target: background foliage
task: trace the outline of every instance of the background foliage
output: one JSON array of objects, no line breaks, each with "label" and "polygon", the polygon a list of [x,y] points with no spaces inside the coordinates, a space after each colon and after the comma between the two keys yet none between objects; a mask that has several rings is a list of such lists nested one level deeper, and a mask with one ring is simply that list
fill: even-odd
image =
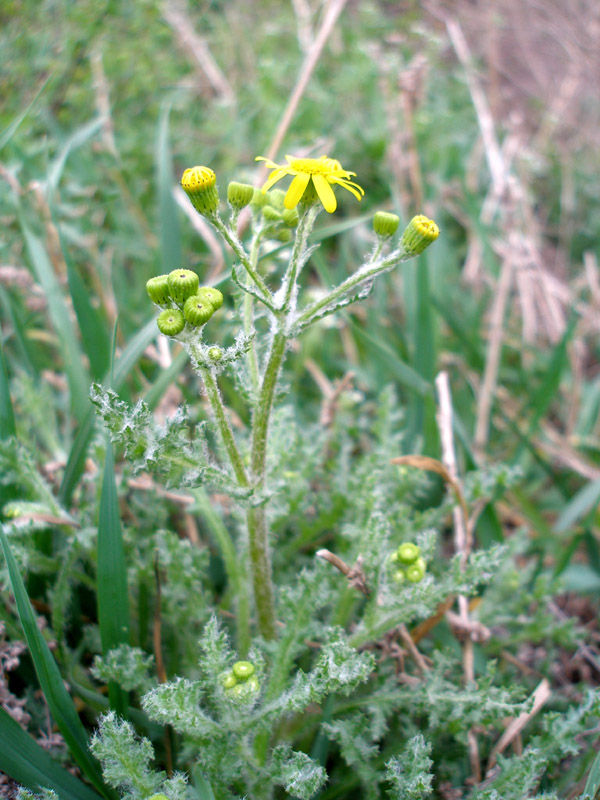
[{"label": "background foliage", "polygon": [[[3,357],[0,385],[0,502],[15,569],[25,576],[24,594],[9,590],[7,561],[0,569],[3,583],[0,704],[17,724],[68,765],[81,732],[74,720],[69,752],[54,728],[62,695],[41,700],[31,657],[25,652],[17,605],[29,596],[34,608],[27,640],[50,665],[50,650],[61,672],[47,677],[55,693],[66,679],[88,730],[109,704],[101,686],[108,681],[112,708],[130,707],[130,721],[154,743],[160,767],[167,758],[162,729],[144,715],[133,693],[154,686],[157,664],[150,662],[156,594],[155,563],[161,575],[162,647],[167,675],[198,679],[198,642],[215,602],[226,627],[232,600],[222,558],[223,528],[235,537],[240,524],[229,498],[139,475],[118,449],[114,471],[88,396],[92,380],[111,385],[128,404],[143,397],[159,422],[186,402],[191,426],[209,417],[184,354],[159,339],[143,285],[149,277],[184,263],[229,294],[215,338],[230,344],[236,331],[228,273],[232,259],[177,194],[176,179],[192,163],[210,164],[221,180],[256,180],[255,155],[266,155],[296,82],[317,56],[276,155],[328,153],[355,171],[367,194],[360,207],[348,196],[334,217],[321,216],[313,239],[322,242],[304,278],[313,287],[343,281],[371,245],[370,218],[376,209],[395,210],[405,221],[421,210],[438,221],[443,236],[424,256],[379,280],[371,297],[302,336],[287,362],[285,399],[274,425],[273,475],[285,477],[274,505],[275,563],[284,607],[296,608],[297,575],[323,546],[351,559],[434,527],[440,533],[430,546],[435,578],[443,579],[453,552],[451,502],[438,478],[388,461],[405,453],[441,457],[433,379],[444,368],[451,378],[459,468],[470,508],[480,511],[474,535],[478,549],[504,543],[509,550],[490,585],[478,591],[476,617],[493,635],[474,647],[478,691],[459,693],[461,647],[444,619],[419,644],[432,662],[427,684],[395,684],[394,642],[382,642],[383,682],[374,693],[334,699],[287,723],[295,748],[308,753],[331,773],[322,797],[349,796],[378,785],[397,797],[454,797],[520,797],[539,790],[575,797],[584,787],[596,737],[583,697],[598,680],[596,613],[600,571],[597,537],[600,478],[598,347],[600,284],[596,253],[600,216],[596,185],[600,156],[598,100],[590,89],[600,77],[596,37],[600,23],[595,3],[526,3],[250,2],[174,3],[25,1],[4,3],[0,12],[0,49],[9,68],[0,77],[0,299]],[[577,761],[548,734],[553,721],[535,712],[525,732],[525,756],[499,756],[506,784],[471,786],[468,732],[476,729],[485,763],[507,720],[544,676],[552,685],[545,709],[570,712],[561,723],[587,755]],[[97,627],[96,576],[109,585],[121,563],[128,572],[132,653],[89,672],[103,635],[117,647],[120,633]],[[323,566],[321,604],[314,597],[298,624],[303,638],[320,640],[333,621],[352,631],[355,596],[336,597],[339,582]],[[225,375],[222,390],[241,433],[249,423],[239,384]],[[97,547],[98,525],[114,533],[122,525],[122,562]],[[309,671],[311,655],[293,640],[288,662]],[[416,600],[405,620],[408,625],[434,612]],[[65,798],[78,792],[61,773],[53,787]],[[278,753],[282,787],[290,753]],[[93,786],[97,765],[78,763]],[[319,30],[339,11],[319,50]]]}]

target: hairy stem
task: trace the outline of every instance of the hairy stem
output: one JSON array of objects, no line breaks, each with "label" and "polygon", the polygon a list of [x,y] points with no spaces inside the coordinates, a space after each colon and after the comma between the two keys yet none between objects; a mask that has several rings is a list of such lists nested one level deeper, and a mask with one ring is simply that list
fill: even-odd
[{"label": "hairy stem", "polygon": [[[250,375],[254,392],[258,392],[260,379],[257,353],[255,341],[253,341],[248,352],[248,362]],[[250,336],[253,326],[254,301],[251,294],[246,293],[244,299],[243,313],[244,315],[244,327],[246,335]],[[256,270],[258,259],[261,237],[261,232],[259,229],[252,238],[250,253],[250,264]]]},{"label": "hairy stem", "polygon": [[263,279],[252,264],[250,259],[238,237],[218,216],[214,216],[209,220],[230,246],[239,260],[263,295],[266,301],[270,303],[272,296],[270,291]]},{"label": "hairy stem", "polygon": [[[252,574],[255,601],[260,633],[266,639],[274,639],[276,635],[276,622],[267,526],[265,506],[248,508],[247,516]],[[264,486],[265,480],[268,430],[277,380],[285,355],[287,339],[283,331],[277,331],[274,336],[254,416],[251,455],[251,477],[254,488],[260,489]]]},{"label": "hairy stem", "polygon": [[237,447],[231,426],[224,407],[214,372],[201,366],[199,370],[203,380],[211,407],[230,461],[240,487],[249,487],[249,481],[243,463],[241,455]]}]

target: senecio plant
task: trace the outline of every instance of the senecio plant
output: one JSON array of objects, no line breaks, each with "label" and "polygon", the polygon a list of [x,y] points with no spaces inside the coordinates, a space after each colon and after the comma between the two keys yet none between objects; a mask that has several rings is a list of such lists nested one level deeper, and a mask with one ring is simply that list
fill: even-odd
[{"label": "senecio plant", "polygon": [[[111,711],[102,718],[91,749],[103,766],[105,780],[129,800],[310,798],[317,794],[351,798],[425,798],[432,794],[431,754],[445,779],[454,780],[456,752],[467,758],[472,730],[489,730],[526,708],[521,690],[497,686],[491,666],[476,684],[463,684],[459,653],[419,655],[406,627],[435,616],[440,604],[457,595],[470,595],[511,566],[500,547],[451,558],[433,570],[436,535],[430,525],[440,524],[453,504],[451,498],[439,509],[414,519],[411,501],[422,477],[389,463],[398,452],[401,433],[393,393],[387,389],[378,400],[372,450],[355,456],[346,426],[315,426],[301,434],[280,390],[282,368],[293,341],[325,317],[369,295],[375,279],[421,253],[440,235],[436,224],[423,215],[415,216],[396,240],[399,217],[383,211],[373,216],[374,246],[362,265],[335,288],[303,288],[303,272],[315,248],[309,239],[319,212],[334,213],[340,186],[360,201],[365,192],[335,158],[287,158],[284,166],[262,158],[271,172],[262,189],[234,181],[227,186],[228,220],[223,217],[215,172],[203,165],[186,169],[180,182],[195,209],[216,231],[235,254],[230,283],[215,287],[202,285],[196,272],[181,265],[147,282],[147,294],[158,309],[158,331],[185,348],[209,403],[212,421],[198,425],[192,441],[186,408],[159,427],[142,401],[131,408],[112,391],[95,384],[91,396],[114,439],[123,445],[133,466],[163,476],[170,487],[207,487],[228,499],[228,525],[219,518],[212,528],[225,568],[228,588],[219,613],[199,584],[176,601],[184,606],[177,629],[177,638],[186,638],[186,626],[200,619],[201,635],[192,663],[183,665],[184,674],[152,683],[143,652],[125,645],[96,661],[96,677],[137,693],[147,718],[166,727],[165,774],[150,767],[154,749],[148,738],[139,738],[129,721]],[[504,763],[501,778],[532,787],[546,767],[564,756],[548,726],[524,761]],[[249,409],[249,428],[235,430],[218,383],[228,371]],[[507,471],[498,470],[473,485],[471,500],[497,493],[511,480]],[[239,328],[231,346],[215,342],[218,316],[235,306]],[[161,534],[159,549],[171,563],[181,558],[179,540]],[[334,524],[338,552],[313,547],[327,538]],[[320,497],[311,485],[325,482],[324,468],[338,475]],[[596,706],[583,708],[566,732],[581,724]],[[500,794],[473,789],[472,798],[516,797]],[[297,530],[301,545],[292,547],[285,531]],[[286,192],[272,187],[287,176],[293,178]],[[204,489],[194,495],[198,503],[210,503]],[[196,569],[189,558],[180,573]],[[411,669],[404,662],[411,652],[416,661]],[[245,218],[248,236],[239,236]]]}]

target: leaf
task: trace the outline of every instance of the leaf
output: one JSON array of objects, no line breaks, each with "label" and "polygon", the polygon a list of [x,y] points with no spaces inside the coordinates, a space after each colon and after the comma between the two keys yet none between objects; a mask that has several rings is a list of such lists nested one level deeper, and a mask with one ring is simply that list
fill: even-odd
[{"label": "leaf", "polygon": [[[129,605],[126,567],[114,470],[114,463],[111,443],[107,442],[105,465],[100,504],[98,535],[97,595],[99,625],[104,657],[111,650],[129,642]],[[112,681],[109,685],[110,706],[121,715],[125,713],[128,703],[128,694]]]},{"label": "leaf", "polygon": [[62,800],[98,800],[98,795],[56,762],[43,748],[34,741],[4,709],[0,706],[0,769],[18,783],[35,792],[41,786],[56,791]]},{"label": "leaf", "polygon": [[105,374],[109,366],[110,352],[110,340],[107,334],[106,323],[100,310],[94,307],[90,301],[88,290],[75,267],[63,237],[57,224],[61,249],[67,268],[67,273],[69,288],[78,322],[84,349],[89,360],[92,377],[99,379]]},{"label": "leaf", "polygon": [[71,407],[79,424],[84,420],[89,407],[87,395],[90,381],[83,363],[83,359],[76,333],[71,322],[71,318],[63,297],[62,291],[43,243],[33,232],[25,221],[24,217],[20,214],[20,221],[30,260],[35,274],[43,289],[48,306],[49,315],[58,338],[63,364],[67,377],[71,399]]},{"label": "leaf", "polygon": [[18,568],[11,551],[3,526],[0,523],[0,538],[6,561],[19,616],[41,688],[51,713],[75,760],[96,788],[106,797],[112,800],[112,796],[105,786],[98,766],[89,752],[86,733],[77,713],[72,699],[67,691],[55,661],[42,634],[39,629]]},{"label": "leaf", "polygon": [[564,533],[577,523],[581,518],[592,512],[600,501],[600,478],[587,483],[583,488],[579,490],[565,507],[559,517],[554,526],[554,533]]},{"label": "leaf", "polygon": [[7,369],[2,342],[0,339],[0,441],[16,435],[16,428],[12,404],[10,396]]},{"label": "leaf", "polygon": [[[69,507],[73,491],[83,471],[88,445],[94,430],[95,420],[94,409],[90,408],[85,418],[78,429],[76,437],[71,449],[59,491],[59,500],[64,507]],[[123,351],[114,368],[113,386],[118,389],[150,342],[156,337],[156,324],[153,318],[136,334]]]},{"label": "leaf", "polygon": [[596,799],[600,793],[600,752],[595,757],[587,779],[583,795],[588,794],[592,800],[596,800]]}]

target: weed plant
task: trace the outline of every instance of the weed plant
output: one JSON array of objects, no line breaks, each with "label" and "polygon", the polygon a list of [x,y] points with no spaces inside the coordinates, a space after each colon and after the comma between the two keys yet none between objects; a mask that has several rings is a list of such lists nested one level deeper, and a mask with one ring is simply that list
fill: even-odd
[{"label": "weed plant", "polygon": [[[5,262],[31,267],[1,274],[0,463],[4,599],[0,613],[0,769],[23,786],[21,797],[152,800],[255,798],[466,798],[478,800],[596,796],[600,779],[593,748],[600,698],[577,673],[570,681],[557,669],[577,651],[595,669],[586,629],[561,609],[563,587],[598,590],[595,520],[598,386],[584,381],[574,416],[560,401],[571,388],[569,352],[581,329],[574,315],[550,349],[521,348],[512,320],[498,371],[499,393],[490,416],[486,455],[471,438],[479,413],[471,396],[490,358],[482,333],[489,293],[464,291],[454,267],[466,254],[463,220],[482,232],[484,265],[493,277],[498,268],[488,240],[509,234],[499,221],[480,223],[484,179],[464,175],[477,134],[462,77],[446,67],[442,41],[407,14],[402,48],[380,44],[397,11],[364,4],[313,78],[318,97],[327,98],[329,116],[302,111],[294,136],[301,147],[339,126],[344,155],[357,177],[313,145],[283,164],[269,161],[264,191],[252,186],[254,146],[267,138],[296,62],[282,57],[280,37],[265,33],[256,54],[230,43],[236,15],[210,15],[210,31],[239,102],[190,103],[176,59],[166,57],[152,4],[139,2],[118,20],[140,39],[140,68],[127,105],[123,47],[84,60],[86,29],[91,42],[116,17],[83,4],[64,18],[70,69],[106,79],[114,92],[117,139],[105,114],[91,120],[90,94],[61,67],[46,86],[44,74],[57,66],[55,50],[41,45],[35,56],[43,79],[27,87],[31,108],[8,104],[3,114],[1,207],[6,226]],[[424,181],[390,200],[386,83],[410,58],[410,41],[422,46],[437,77],[412,122]],[[586,445],[571,473],[550,459],[542,436],[557,419]],[[183,169],[198,149],[189,145],[202,129],[204,166],[187,169],[174,195],[174,161]],[[153,66],[159,66],[170,93],[148,103]],[[418,196],[441,225],[419,215],[402,227],[391,206],[409,221]],[[287,12],[273,4],[272,30],[285,30]],[[336,211],[356,200],[363,215],[349,220]],[[356,114],[343,114],[348,87],[356,93]],[[149,140],[155,139],[155,182],[148,176]],[[16,54],[28,49],[26,31],[10,44]],[[568,246],[578,258],[586,243],[576,239]],[[557,173],[550,173],[548,196],[556,195]],[[184,231],[177,202],[191,223]]]}]

